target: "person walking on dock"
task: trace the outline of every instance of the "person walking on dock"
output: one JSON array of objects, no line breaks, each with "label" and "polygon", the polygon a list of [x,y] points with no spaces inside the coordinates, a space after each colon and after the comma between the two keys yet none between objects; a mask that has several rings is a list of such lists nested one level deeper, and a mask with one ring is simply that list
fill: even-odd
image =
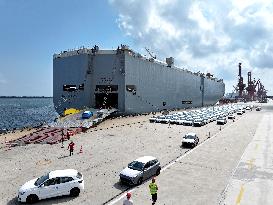
[{"label": "person walking on dock", "polygon": [[123,205],[133,205],[133,200],[131,198],[131,193],[129,192],[127,192],[126,197],[128,198],[123,201]]},{"label": "person walking on dock", "polygon": [[153,176],[152,181],[149,185],[150,193],[152,197],[152,205],[154,205],[156,203],[157,199],[157,195],[158,187],[156,183],[155,182],[155,176],[154,178]]},{"label": "person walking on dock", "polygon": [[62,145],[61,148],[64,148],[64,143],[63,145],[64,141],[64,130],[62,128],[62,133],[61,134],[62,136],[61,141]]},{"label": "person walking on dock", "polygon": [[73,141],[71,141],[68,146],[68,148],[70,152],[70,156],[73,155],[74,147],[75,145]]}]

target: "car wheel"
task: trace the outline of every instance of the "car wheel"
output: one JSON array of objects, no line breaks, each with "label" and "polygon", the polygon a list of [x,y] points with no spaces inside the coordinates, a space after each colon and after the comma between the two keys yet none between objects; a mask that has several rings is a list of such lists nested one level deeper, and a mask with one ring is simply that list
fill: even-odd
[{"label": "car wheel", "polygon": [[156,176],[158,176],[160,173],[160,168],[158,168],[156,172]]},{"label": "car wheel", "polygon": [[39,201],[39,199],[37,195],[32,194],[30,195],[26,198],[26,202],[30,204],[32,204]]},{"label": "car wheel", "polygon": [[137,180],[137,185],[138,185],[142,184],[143,180],[142,176],[141,178],[139,178],[138,182]]},{"label": "car wheel", "polygon": [[80,192],[80,189],[78,188],[73,188],[72,190],[71,188],[70,195],[70,196],[75,197],[79,196]]}]

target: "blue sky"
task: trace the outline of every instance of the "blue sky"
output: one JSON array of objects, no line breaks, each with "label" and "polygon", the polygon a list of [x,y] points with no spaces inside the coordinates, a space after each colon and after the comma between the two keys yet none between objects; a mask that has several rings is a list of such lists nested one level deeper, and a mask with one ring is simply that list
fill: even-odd
[{"label": "blue sky", "polygon": [[96,44],[101,48],[116,48],[121,44],[126,44],[135,50],[143,54],[147,54],[144,48],[149,48],[162,62],[167,57],[174,57],[176,66],[187,68],[193,71],[208,72],[212,73],[219,78],[223,78],[226,85],[226,92],[231,92],[237,82],[238,68],[238,63],[242,61],[242,71],[244,79],[247,80],[247,72],[251,71],[256,79],[260,79],[265,86],[269,90],[269,94],[273,95],[273,34],[273,0],[205,0],[147,0],[4,0],[0,0],[0,95],[52,96],[52,55],[68,49],[77,48],[81,46],[92,47]]},{"label": "blue sky", "polygon": [[117,12],[111,7],[107,1],[103,0],[94,1],[86,0],[48,0],[44,1],[40,0],[0,0],[0,84],[0,95],[37,95],[52,96],[52,55],[63,50],[75,48],[82,46],[92,46],[98,43],[101,47],[108,48],[116,47],[121,43],[130,42],[129,38],[126,37],[119,28],[116,22],[117,16]]}]

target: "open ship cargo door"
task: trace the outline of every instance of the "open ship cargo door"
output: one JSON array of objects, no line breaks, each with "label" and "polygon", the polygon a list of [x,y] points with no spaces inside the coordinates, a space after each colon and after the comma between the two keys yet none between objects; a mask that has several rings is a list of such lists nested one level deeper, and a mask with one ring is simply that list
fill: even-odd
[{"label": "open ship cargo door", "polygon": [[118,93],[96,93],[95,96],[95,106],[97,109],[104,108],[117,108],[118,110]]}]

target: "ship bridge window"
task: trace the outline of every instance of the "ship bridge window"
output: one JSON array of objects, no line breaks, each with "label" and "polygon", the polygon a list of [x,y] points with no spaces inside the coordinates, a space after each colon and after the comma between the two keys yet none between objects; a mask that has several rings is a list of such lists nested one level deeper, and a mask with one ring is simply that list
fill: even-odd
[{"label": "ship bridge window", "polygon": [[84,90],[84,84],[80,84],[82,85],[79,85],[79,90]]},{"label": "ship bridge window", "polygon": [[63,91],[68,91],[69,92],[76,91],[77,90],[77,86],[75,85],[63,85]]},{"label": "ship bridge window", "polygon": [[101,92],[113,92],[118,91],[118,85],[96,85],[96,90],[94,91]]}]

